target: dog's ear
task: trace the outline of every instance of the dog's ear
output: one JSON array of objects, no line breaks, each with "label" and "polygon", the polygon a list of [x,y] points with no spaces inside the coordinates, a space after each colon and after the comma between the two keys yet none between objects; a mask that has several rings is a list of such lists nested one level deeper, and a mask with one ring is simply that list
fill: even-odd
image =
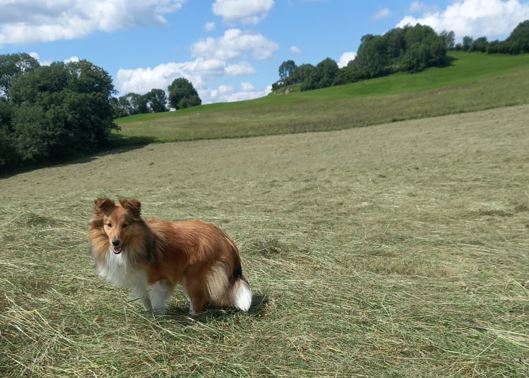
[{"label": "dog's ear", "polygon": [[105,215],[109,214],[113,210],[115,206],[114,202],[110,199],[106,198],[99,198],[94,201],[95,205],[94,210],[94,212],[99,215]]},{"label": "dog's ear", "polygon": [[122,207],[128,210],[132,213],[134,217],[139,218],[141,214],[141,202],[135,199],[119,199],[119,203],[120,203]]}]

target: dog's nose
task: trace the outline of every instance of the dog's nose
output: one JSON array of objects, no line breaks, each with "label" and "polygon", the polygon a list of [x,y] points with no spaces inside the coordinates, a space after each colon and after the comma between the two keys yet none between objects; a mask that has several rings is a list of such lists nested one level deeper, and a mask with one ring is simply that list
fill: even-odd
[{"label": "dog's nose", "polygon": [[112,240],[112,245],[115,246],[119,246],[120,242],[120,240],[116,239],[114,240]]}]

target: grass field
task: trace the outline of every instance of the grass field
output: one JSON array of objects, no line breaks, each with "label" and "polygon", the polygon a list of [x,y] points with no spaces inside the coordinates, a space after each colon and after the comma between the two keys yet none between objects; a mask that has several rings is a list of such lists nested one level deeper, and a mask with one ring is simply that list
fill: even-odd
[{"label": "grass field", "polygon": [[529,55],[512,56],[462,53],[452,53],[454,60],[452,66],[444,68],[434,68],[418,74],[395,74],[387,77],[313,91],[292,93],[288,95],[273,95],[255,100],[233,103],[208,105],[177,112],[141,115],[116,120],[123,130],[115,135],[114,144],[127,145],[140,143],[240,137],[335,130],[413,119],[529,103]]},{"label": "grass field", "polygon": [[[272,375],[295,376],[529,376],[529,127],[529,106],[513,107],[339,131],[253,138],[159,144],[119,151],[67,165],[37,170],[1,180],[0,227],[0,376],[243,376]],[[187,302],[181,293],[174,297],[167,316],[153,316],[143,311],[140,303],[128,300],[126,291],[111,288],[96,276],[87,251],[86,229],[93,199],[102,195],[139,197],[146,215],[173,219],[200,218],[220,224],[240,245],[245,272],[255,292],[254,305],[249,314],[212,311],[193,319],[187,316]]]}]

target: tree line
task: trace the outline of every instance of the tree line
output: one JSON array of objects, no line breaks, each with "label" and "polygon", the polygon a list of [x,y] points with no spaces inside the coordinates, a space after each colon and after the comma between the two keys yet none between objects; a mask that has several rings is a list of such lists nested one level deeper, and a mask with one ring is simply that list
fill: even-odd
[{"label": "tree line", "polygon": [[492,54],[498,54],[496,53],[516,55],[519,54],[529,53],[529,20],[519,23],[509,36],[503,41],[496,40],[490,41],[484,36],[474,39],[469,36],[465,36],[460,43],[453,45],[454,50],[473,52],[482,52]]},{"label": "tree line", "polygon": [[514,54],[529,53],[529,20],[519,24],[505,41],[496,41],[488,42],[485,36],[475,39],[465,36],[461,43],[456,44],[454,32],[444,31],[438,34],[431,27],[423,25],[408,26],[392,29],[383,35],[375,35],[369,34],[362,37],[355,59],[350,61],[345,67],[339,68],[336,62],[330,58],[326,58],[316,65],[306,64],[297,65],[293,60],[284,61],[279,67],[279,80],[271,86],[274,91],[285,90],[296,84],[302,91],[334,86],[387,75],[398,72],[419,72],[429,67],[449,65],[448,50],[477,51],[492,53],[501,53]]},{"label": "tree line", "polygon": [[125,95],[111,98],[111,104],[113,108],[115,118],[136,114],[149,113],[165,112],[169,111],[169,106],[176,110],[183,109],[190,107],[201,105],[201,100],[196,90],[190,81],[184,78],[177,78],[168,86],[167,90],[168,96],[164,90],[155,88],[144,94],[139,94],[131,92]]},{"label": "tree line", "polygon": [[90,153],[108,145],[111,132],[119,127],[113,121],[114,117],[145,112],[167,111],[167,103],[176,110],[202,104],[201,100],[190,82],[183,78],[175,79],[168,88],[168,97],[162,89],[154,89],[144,95],[130,94],[116,98],[112,79],[106,71],[86,60],[66,63],[56,61],[48,66],[41,66],[37,60],[25,53],[0,55],[0,170],[4,172],[16,166],[57,161],[76,155]]},{"label": "tree line", "polygon": [[398,72],[418,72],[432,66],[440,66],[448,64],[447,50],[454,37],[453,33],[442,33],[438,35],[430,26],[415,25],[402,28],[395,28],[382,35],[374,35],[370,34],[363,36],[355,58],[344,67],[340,69],[334,60],[329,58],[323,60],[315,66],[308,64],[297,65],[291,60],[283,62],[279,68],[280,80],[273,84],[273,90],[299,83],[301,91],[328,87],[387,75]]}]

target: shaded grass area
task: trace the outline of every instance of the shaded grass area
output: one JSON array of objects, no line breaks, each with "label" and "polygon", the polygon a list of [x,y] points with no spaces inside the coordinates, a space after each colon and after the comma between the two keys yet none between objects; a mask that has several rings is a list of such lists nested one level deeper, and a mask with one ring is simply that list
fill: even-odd
[{"label": "shaded grass area", "polygon": [[[528,105],[474,113],[326,133],[313,133],[257,138],[154,145],[99,157],[75,165],[42,169],[1,180],[0,227],[0,375],[67,376],[163,376],[264,375],[312,376],[529,376],[529,267],[527,253],[529,246],[529,152]],[[211,311],[194,319],[187,316],[187,303],[182,293],[176,293],[167,316],[153,316],[143,311],[140,303],[128,300],[125,290],[113,289],[97,277],[87,252],[86,229],[93,198],[104,195],[137,197],[143,201],[144,215],[172,219],[202,218],[220,225],[237,241],[242,252],[243,267],[256,295],[249,315],[228,311]]]},{"label": "shaded grass area", "polygon": [[454,60],[452,67],[434,68],[418,74],[400,74],[314,91],[292,93],[287,95],[272,95],[260,99],[227,104],[214,104],[172,113],[140,115],[116,120],[122,128],[118,145],[138,143],[133,138],[148,138],[156,142],[243,137],[345,129],[403,120],[474,111],[505,106],[525,104],[529,102],[529,95],[525,89],[529,84],[529,55],[512,56],[460,53],[452,53]]}]

